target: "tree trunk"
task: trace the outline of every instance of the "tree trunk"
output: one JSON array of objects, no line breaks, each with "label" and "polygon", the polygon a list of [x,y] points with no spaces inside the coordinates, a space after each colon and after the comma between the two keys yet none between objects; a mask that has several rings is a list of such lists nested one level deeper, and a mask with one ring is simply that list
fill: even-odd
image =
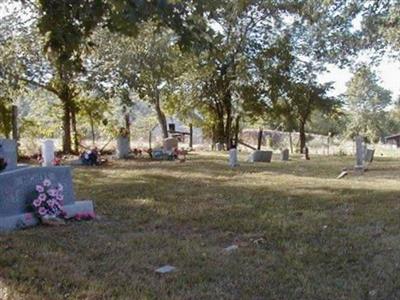
[{"label": "tree trunk", "polygon": [[189,148],[192,149],[193,147],[193,126],[191,122],[189,125]]},{"label": "tree trunk", "polygon": [[304,154],[304,149],[306,145],[306,139],[305,126],[305,122],[301,121],[300,122],[299,130],[300,146],[300,153],[303,154]]},{"label": "tree trunk", "polygon": [[63,109],[63,151],[65,154],[69,154],[72,152],[71,143],[71,129],[70,124],[71,126],[71,110],[70,103],[69,99],[62,99]]},{"label": "tree trunk", "polygon": [[290,151],[292,155],[294,153],[293,148],[293,147],[292,132],[289,132],[289,141]]},{"label": "tree trunk", "polygon": [[258,138],[257,145],[257,150],[261,150],[262,141],[263,133],[263,129],[261,128],[259,128]]},{"label": "tree trunk", "polygon": [[219,115],[218,117],[217,124],[216,123],[214,138],[215,136],[215,141],[222,144],[226,142],[225,137],[225,127],[224,122],[223,115]]},{"label": "tree trunk", "polygon": [[159,124],[161,128],[162,132],[163,138],[168,138],[168,132],[167,121],[164,113],[161,109],[159,103],[156,103],[155,107]]},{"label": "tree trunk", "polygon": [[240,116],[238,116],[236,117],[235,132],[235,148],[238,148],[239,140],[240,124]]},{"label": "tree trunk", "polygon": [[231,132],[232,124],[232,119],[230,115],[231,114],[227,115],[226,125],[225,132],[225,138],[228,151],[232,146]]},{"label": "tree trunk", "polygon": [[76,110],[76,106],[71,100],[71,123],[73,135],[74,149],[75,154],[79,153],[79,139],[77,129]]},{"label": "tree trunk", "polygon": [[92,145],[94,148],[95,144],[95,138],[94,123],[93,117],[89,112],[89,117],[90,125],[92,140]]}]

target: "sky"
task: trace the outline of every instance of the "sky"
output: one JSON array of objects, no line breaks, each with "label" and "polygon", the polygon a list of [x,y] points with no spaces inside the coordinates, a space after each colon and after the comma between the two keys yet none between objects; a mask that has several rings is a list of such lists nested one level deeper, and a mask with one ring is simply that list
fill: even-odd
[{"label": "sky", "polygon": [[[400,95],[400,62],[392,59],[388,57],[384,57],[381,62],[376,67],[372,67],[376,72],[380,80],[380,85],[392,92],[393,100],[396,100]],[[319,80],[322,82],[327,82],[331,81],[334,82],[333,89],[331,95],[339,95],[345,92],[346,88],[346,83],[351,79],[352,75],[349,69],[341,69],[334,65],[329,65],[328,68],[329,72],[324,73],[319,76]]]},{"label": "sky", "polygon": [[[400,61],[395,61],[387,57],[384,57],[379,65],[373,68],[376,72],[381,81],[380,84],[385,88],[392,92],[393,100],[396,100],[400,95]],[[345,92],[346,88],[346,83],[351,79],[352,75],[349,69],[341,69],[334,65],[328,65],[328,72],[321,74],[318,78],[321,83],[333,81],[334,82],[333,89],[331,92],[331,96],[336,96],[341,94]],[[14,9],[13,4],[11,4],[6,0],[0,0],[0,18]],[[365,56],[359,60],[362,61],[366,61],[368,60]]]}]

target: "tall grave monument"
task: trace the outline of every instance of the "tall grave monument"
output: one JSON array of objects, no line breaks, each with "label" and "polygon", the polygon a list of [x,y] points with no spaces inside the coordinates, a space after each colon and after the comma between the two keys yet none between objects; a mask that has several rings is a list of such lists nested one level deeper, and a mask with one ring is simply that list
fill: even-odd
[{"label": "tall grave monument", "polygon": [[7,163],[7,168],[0,172],[0,231],[10,230],[32,226],[38,224],[39,220],[35,215],[31,206],[32,201],[37,197],[36,190],[36,185],[42,183],[44,179],[48,179],[52,182],[56,184],[60,183],[63,187],[64,191],[64,210],[68,219],[79,213],[93,213],[94,210],[92,201],[75,201],[71,171],[70,167],[23,167],[17,166],[17,162],[16,145],[15,141],[0,139],[0,157],[4,159]]},{"label": "tall grave monument", "polygon": [[356,160],[355,171],[361,173],[364,171],[364,156],[363,137],[359,135],[355,137],[356,149]]}]

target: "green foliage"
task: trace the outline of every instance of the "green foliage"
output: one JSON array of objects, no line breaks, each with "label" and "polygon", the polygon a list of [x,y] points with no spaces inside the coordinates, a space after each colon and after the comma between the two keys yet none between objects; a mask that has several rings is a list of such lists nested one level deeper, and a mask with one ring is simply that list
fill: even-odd
[{"label": "green foliage", "polygon": [[384,110],[390,105],[392,100],[391,96],[391,92],[385,89],[379,85],[379,81],[377,76],[368,66],[362,65],[356,69],[353,77],[347,84],[347,90],[344,96],[349,109],[350,119],[350,123],[348,127],[348,134],[353,135],[360,134],[366,136],[370,140],[376,142],[385,135],[385,125],[387,118],[387,112]]}]

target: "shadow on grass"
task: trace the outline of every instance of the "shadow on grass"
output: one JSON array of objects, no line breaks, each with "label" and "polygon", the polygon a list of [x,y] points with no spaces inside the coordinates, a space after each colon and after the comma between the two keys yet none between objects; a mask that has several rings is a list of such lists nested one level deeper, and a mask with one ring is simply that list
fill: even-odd
[{"label": "shadow on grass", "polygon": [[[282,170],[272,164],[267,166],[242,165],[240,170],[230,170],[219,158],[209,161],[199,158],[185,164],[159,164],[144,165],[132,163],[96,169],[76,168],[73,176],[80,197],[95,199],[97,211],[102,218],[98,221],[83,223],[74,222],[63,228],[37,228],[0,236],[2,244],[0,259],[1,275],[5,284],[31,299],[62,298],[205,298],[209,297],[228,298],[364,298],[372,293],[379,298],[397,298],[399,254],[399,206],[396,200],[399,189],[374,190],[362,187],[334,186],[329,187],[317,180],[310,185],[308,176],[318,171],[314,165],[305,165],[305,171],[292,173],[289,169]],[[157,277],[153,269],[168,262],[178,267],[178,272],[164,277]],[[221,249],[235,240],[241,241],[239,253],[230,255],[221,255]],[[264,242],[254,243],[255,238],[262,238]],[[240,177],[244,173],[250,173],[249,177]],[[273,184],[278,177],[281,182]]]}]

